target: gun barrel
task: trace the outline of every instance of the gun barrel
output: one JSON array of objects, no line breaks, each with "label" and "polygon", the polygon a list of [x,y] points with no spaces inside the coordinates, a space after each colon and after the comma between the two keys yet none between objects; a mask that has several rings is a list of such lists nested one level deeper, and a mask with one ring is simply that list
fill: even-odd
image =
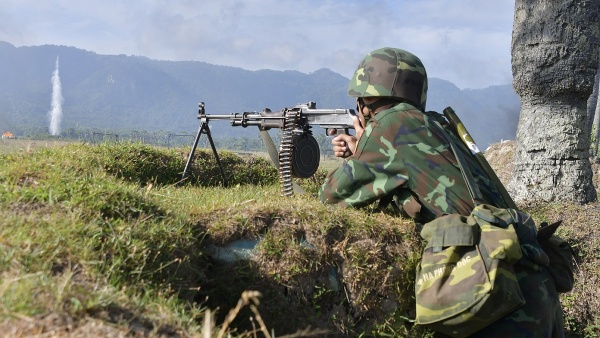
[{"label": "gun barrel", "polygon": [[[244,127],[251,126],[257,126],[264,129],[277,128],[281,128],[283,125],[284,115],[280,112],[275,113],[257,112],[246,112],[242,113],[220,114],[199,114],[197,118],[204,121],[217,120],[228,120],[232,126],[240,126]],[[272,115],[264,115],[266,114],[274,114]]]}]

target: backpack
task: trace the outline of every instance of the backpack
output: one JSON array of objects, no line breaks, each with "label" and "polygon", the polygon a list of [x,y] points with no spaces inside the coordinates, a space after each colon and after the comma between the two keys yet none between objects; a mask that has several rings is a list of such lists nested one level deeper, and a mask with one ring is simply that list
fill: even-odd
[{"label": "backpack", "polygon": [[[415,284],[416,312],[416,323],[452,337],[466,337],[480,330],[520,307],[525,303],[514,268],[515,263],[536,265],[549,268],[549,258],[556,260],[553,256],[544,252],[542,248],[556,252],[554,256],[563,257],[560,271],[554,273],[549,269],[556,281],[557,276],[564,275],[562,286],[556,286],[559,292],[572,288],[572,257],[566,257],[565,241],[552,235],[557,226],[553,225],[536,234],[535,223],[531,218],[517,209],[497,177],[492,178],[511,207],[501,208],[486,204],[467,164],[452,138],[448,134],[434,115],[434,124],[444,135],[454,153],[475,206],[470,215],[451,214],[445,215],[424,224],[420,234],[426,244],[417,270]],[[458,117],[447,114],[447,110],[454,114],[450,107],[443,111],[455,130],[458,121],[463,135],[467,132]],[[478,150],[471,138],[465,142],[469,148]],[[438,113],[427,112],[431,116]],[[491,169],[490,176],[495,175]]]},{"label": "backpack", "polygon": [[497,208],[486,204],[480,204],[474,208],[469,216],[454,214],[445,215],[425,224],[422,229],[421,236],[427,243],[417,270],[415,286],[416,306],[416,324],[426,326],[436,331],[455,337],[465,337],[485,327],[524,304],[524,301],[513,266],[523,256],[515,228],[514,210]]},{"label": "backpack", "polygon": [[543,251],[549,256],[549,265],[547,268],[554,281],[558,293],[565,293],[571,291],[574,286],[574,276],[575,254],[569,243],[565,240],[553,234],[562,222],[562,220],[551,224],[544,222],[540,223],[540,228],[537,234],[537,238]]}]

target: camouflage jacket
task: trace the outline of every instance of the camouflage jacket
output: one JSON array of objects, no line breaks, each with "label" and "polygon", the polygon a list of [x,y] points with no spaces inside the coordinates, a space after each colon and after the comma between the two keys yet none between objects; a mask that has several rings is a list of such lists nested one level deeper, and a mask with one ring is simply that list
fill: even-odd
[{"label": "camouflage jacket", "polygon": [[[446,137],[433,125],[434,121],[445,123],[445,119],[439,114],[432,112],[424,113],[408,103],[401,103],[391,108],[380,112],[370,119],[353,155],[347,158],[339,168],[329,173],[325,182],[320,189],[320,198],[323,203],[357,207],[365,206],[379,200],[393,200],[403,213],[421,223],[429,221],[444,214],[457,213],[468,215],[474,206],[473,202],[454,155]],[[448,136],[454,139],[467,162],[484,197],[490,204],[500,207],[506,207],[498,191],[479,166],[469,151],[453,133],[447,132]]]}]

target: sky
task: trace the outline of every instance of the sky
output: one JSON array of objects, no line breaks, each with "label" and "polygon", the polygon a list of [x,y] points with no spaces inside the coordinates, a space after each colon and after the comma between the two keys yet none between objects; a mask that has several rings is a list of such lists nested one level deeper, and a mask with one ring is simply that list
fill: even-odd
[{"label": "sky", "polygon": [[510,84],[512,80],[510,49],[515,0],[208,0],[0,0],[0,41],[6,41],[16,46],[55,45],[70,46],[106,55],[137,55],[159,60],[198,61],[247,69],[293,70],[310,73],[322,68],[328,68],[350,79],[360,60],[369,52],[380,47],[395,47],[409,51],[421,58],[429,76],[451,81],[460,88],[483,88],[493,85]]}]

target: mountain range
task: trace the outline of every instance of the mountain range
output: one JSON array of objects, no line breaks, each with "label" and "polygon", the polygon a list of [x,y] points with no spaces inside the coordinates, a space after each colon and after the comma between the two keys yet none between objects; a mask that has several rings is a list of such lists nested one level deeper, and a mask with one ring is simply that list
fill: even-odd
[{"label": "mountain range", "polygon": [[[205,102],[207,114],[227,114],[235,112],[259,111],[267,107],[276,110],[311,101],[317,102],[317,108],[354,108],[355,104],[346,92],[349,79],[328,69],[320,69],[308,74],[295,71],[258,70],[254,71],[196,61],[168,61],[154,60],[141,56],[103,55],[69,46],[48,45],[19,47],[0,41],[0,131],[10,131],[16,135],[32,128],[48,128],[53,90],[51,79],[57,65],[63,101],[61,106],[62,116],[61,129],[81,129],[167,131],[178,133],[195,133],[198,127],[196,116],[199,101]],[[481,148],[504,139],[514,139],[520,111],[520,101],[510,84],[493,86],[482,89],[460,89],[449,81],[430,77],[427,109],[440,112],[449,105],[454,109]],[[257,131],[221,125],[213,129],[213,136],[221,137],[249,135]]]}]

